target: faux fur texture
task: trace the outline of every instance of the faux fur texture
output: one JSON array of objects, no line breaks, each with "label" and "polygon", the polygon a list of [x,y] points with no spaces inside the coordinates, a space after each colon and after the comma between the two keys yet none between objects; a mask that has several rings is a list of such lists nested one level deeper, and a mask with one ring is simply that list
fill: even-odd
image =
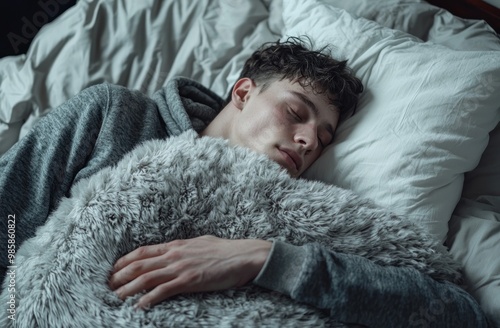
[{"label": "faux fur texture", "polygon": [[[334,320],[321,311],[293,301],[285,296],[253,286],[219,292],[181,295],[163,302],[147,311],[134,311],[132,307],[139,295],[130,298],[123,302],[108,288],[107,282],[111,268],[118,258],[142,245],[160,243],[181,238],[189,238],[209,234],[226,238],[256,238],[281,240],[298,245],[315,242],[336,251],[358,254],[383,265],[413,267],[438,279],[456,280],[459,276],[455,262],[439,251],[424,229],[375,206],[349,191],[317,182],[293,179],[276,164],[265,157],[242,148],[229,146],[223,139],[199,138],[194,131],[189,131],[167,140],[146,142],[127,155],[116,167],[105,169],[74,186],[71,197],[63,200],[44,226],[40,227],[36,236],[24,243],[17,253],[16,286],[16,322],[2,315],[0,327],[39,327],[162,327],[166,326],[193,327],[283,327],[290,326],[311,327],[334,326]],[[5,287],[0,302],[5,305],[9,296]]]}]

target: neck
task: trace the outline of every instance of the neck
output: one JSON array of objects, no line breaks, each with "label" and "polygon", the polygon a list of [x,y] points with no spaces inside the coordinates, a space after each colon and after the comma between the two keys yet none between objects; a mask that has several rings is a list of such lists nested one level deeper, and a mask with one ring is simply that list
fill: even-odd
[{"label": "neck", "polygon": [[232,126],[231,121],[232,123],[234,113],[230,106],[228,105],[221,110],[221,111],[200,134],[200,136],[207,136],[219,138],[230,139]]}]

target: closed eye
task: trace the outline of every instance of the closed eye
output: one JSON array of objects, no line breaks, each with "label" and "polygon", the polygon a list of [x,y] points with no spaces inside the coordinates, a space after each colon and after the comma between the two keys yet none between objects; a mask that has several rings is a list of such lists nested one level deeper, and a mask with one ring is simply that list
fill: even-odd
[{"label": "closed eye", "polygon": [[332,143],[333,139],[330,134],[324,132],[321,138],[319,134],[318,135],[318,139],[320,146],[321,144],[322,149],[326,148],[328,146]]},{"label": "closed eye", "polygon": [[293,108],[289,107],[289,113],[297,122],[301,122],[302,120],[302,118],[300,116]]},{"label": "closed eye", "polygon": [[325,147],[325,146],[322,140],[320,140],[322,139],[318,137],[318,141],[320,145],[320,146],[323,150]]}]

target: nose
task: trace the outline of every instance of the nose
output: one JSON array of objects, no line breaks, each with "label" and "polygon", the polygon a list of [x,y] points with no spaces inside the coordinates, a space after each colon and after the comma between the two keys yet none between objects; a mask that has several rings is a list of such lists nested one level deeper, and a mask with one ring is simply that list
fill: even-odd
[{"label": "nose", "polygon": [[298,129],[295,134],[295,142],[301,144],[303,148],[307,151],[311,151],[317,148],[318,147],[317,132],[317,127],[312,124],[308,124],[310,125],[305,125]]}]

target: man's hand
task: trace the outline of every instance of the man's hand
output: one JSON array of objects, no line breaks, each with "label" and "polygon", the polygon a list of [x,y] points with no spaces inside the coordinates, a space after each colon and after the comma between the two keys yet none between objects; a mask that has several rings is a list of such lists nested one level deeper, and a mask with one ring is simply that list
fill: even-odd
[{"label": "man's hand", "polygon": [[164,244],[145,246],[139,248],[119,259],[116,263],[108,285],[122,299],[145,290],[150,291],[140,298],[136,306],[142,308],[151,306],[165,299],[181,293],[214,291],[243,286],[257,276],[264,264],[270,251],[272,243],[268,241],[248,239],[244,240],[230,240],[222,239],[212,236],[204,236],[186,240],[177,240]]}]

